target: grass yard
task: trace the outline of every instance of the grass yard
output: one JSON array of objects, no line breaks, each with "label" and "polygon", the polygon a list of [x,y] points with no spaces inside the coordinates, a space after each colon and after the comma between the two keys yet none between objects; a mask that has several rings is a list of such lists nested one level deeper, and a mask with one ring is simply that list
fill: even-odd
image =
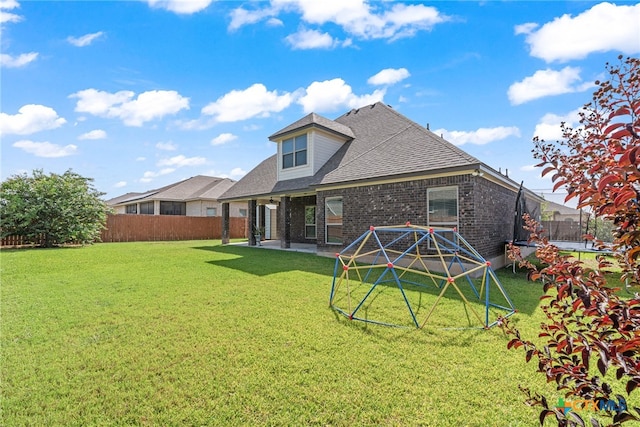
[{"label": "grass yard", "polygon": [[[499,329],[442,329],[447,324],[458,325],[466,316],[461,301],[446,297],[446,310],[438,311],[423,330],[384,327],[349,321],[327,307],[335,260],[307,254],[222,245],[217,241],[110,243],[81,248],[1,250],[1,424],[5,426],[109,426],[113,425],[168,426],[293,425],[536,426],[538,409],[524,406],[519,383],[547,393],[554,388],[524,363],[522,352],[506,350],[507,339]],[[533,337],[542,315],[537,308],[542,287],[507,269],[497,273],[519,312],[512,318],[527,336]]]}]

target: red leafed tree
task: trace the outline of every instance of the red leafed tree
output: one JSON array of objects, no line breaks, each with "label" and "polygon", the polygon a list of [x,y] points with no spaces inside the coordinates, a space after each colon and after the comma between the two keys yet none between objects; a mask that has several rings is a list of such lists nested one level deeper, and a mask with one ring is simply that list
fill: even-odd
[{"label": "red leafed tree", "polygon": [[[531,240],[538,244],[536,255],[540,261],[539,268],[522,258],[517,247],[511,247],[510,255],[528,268],[531,279],[543,281],[544,285],[541,307],[546,316],[536,343],[523,338],[518,330],[506,319],[501,319],[501,326],[511,338],[506,347],[524,349],[526,361],[538,361],[537,369],[564,394],[564,398],[589,401],[598,406],[598,414],[605,417],[612,427],[640,419],[640,409],[627,404],[626,397],[612,391],[612,385],[626,389],[627,398],[640,384],[640,295],[624,296],[619,290],[621,283],[607,283],[606,268],[611,265],[603,255],[598,257],[598,267],[590,269],[574,258],[564,255],[540,235],[539,224],[526,217],[527,228],[531,233]],[[577,199],[578,208],[590,208],[596,216],[614,221],[613,251],[623,271],[622,280],[634,288],[640,283],[640,59],[619,57],[619,65],[606,65],[610,80],[595,83],[598,87],[591,102],[584,106],[580,114],[580,125],[574,129],[562,123],[563,140],[552,144],[535,138],[533,153],[545,175],[553,174],[554,190],[565,188],[569,192],[566,200]],[[559,426],[585,426],[585,412],[564,411],[540,394],[523,387],[530,405],[541,405],[540,424],[549,417],[556,420]],[[591,426],[601,426],[600,421],[591,418]]]}]

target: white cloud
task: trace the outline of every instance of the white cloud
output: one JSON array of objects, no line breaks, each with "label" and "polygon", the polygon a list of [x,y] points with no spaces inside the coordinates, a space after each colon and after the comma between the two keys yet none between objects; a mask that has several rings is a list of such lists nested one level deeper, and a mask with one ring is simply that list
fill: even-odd
[{"label": "white cloud", "polygon": [[235,135],[231,133],[222,133],[216,137],[211,140],[211,145],[221,145],[232,141],[237,139],[238,137]]},{"label": "white cloud", "polygon": [[147,160],[146,159],[146,157],[137,157],[135,160],[139,162]]},{"label": "white cloud", "polygon": [[262,126],[255,124],[251,124],[243,126],[243,130],[246,131],[256,131],[262,129]]},{"label": "white cloud", "polygon": [[158,167],[159,166],[181,167],[188,166],[194,166],[201,165],[206,163],[206,158],[202,157],[192,157],[188,158],[183,155],[179,155],[166,159],[162,159],[157,162]]},{"label": "white cloud", "polygon": [[481,145],[511,137],[520,137],[520,130],[516,127],[510,127],[498,126],[500,127],[488,128],[480,128],[474,131],[449,131],[445,129],[438,129],[433,131],[434,133],[443,135],[443,138],[455,145],[463,145],[467,143]]},{"label": "white cloud", "polygon": [[267,25],[273,27],[277,27],[284,26],[284,22],[279,19],[275,18],[272,17],[267,20]]},{"label": "white cloud", "polygon": [[141,93],[134,99],[135,93],[131,91],[121,91],[114,93],[110,93],[93,89],[86,89],[70,95],[70,98],[78,98],[75,111],[92,114],[96,116],[121,119],[125,125],[138,127],[149,121],[162,118],[167,115],[175,114],[181,110],[189,108],[189,98],[183,97],[175,91],[154,90]]},{"label": "white cloud", "polygon": [[524,34],[528,34],[532,32],[537,28],[540,26],[536,23],[526,23],[524,24],[516,25],[514,28],[514,34],[517,35]]},{"label": "white cloud", "polygon": [[392,85],[401,81],[409,77],[410,75],[409,71],[405,68],[394,69],[392,68],[388,68],[382,70],[373,76],[368,79],[367,82],[372,85]]},{"label": "white cloud", "polygon": [[125,181],[120,181],[115,184],[114,185],[115,188],[121,188],[126,186],[127,184],[127,182]]},{"label": "white cloud", "polygon": [[315,30],[308,30],[304,29],[288,36],[284,39],[295,49],[301,50],[310,49],[328,49],[336,46],[337,42],[331,35]]},{"label": "white cloud", "polygon": [[299,13],[303,22],[316,25],[331,23],[338,25],[346,32],[361,39],[369,39],[384,38],[392,40],[412,36],[419,31],[431,30],[435,25],[451,20],[448,16],[441,14],[436,8],[418,4],[393,4],[389,2],[375,2],[375,7],[371,7],[371,2],[364,0],[271,0],[270,6],[264,8],[251,11],[241,8],[234,10],[231,15],[232,19],[229,29],[234,30],[244,25],[253,24],[267,18],[272,19],[281,12],[290,12]]},{"label": "white cloud", "polygon": [[21,54],[15,57],[8,54],[0,54],[0,66],[8,68],[18,68],[26,65],[36,60],[38,56],[38,52],[31,52],[29,53]]},{"label": "white cloud", "polygon": [[529,165],[525,165],[521,167],[520,168],[521,171],[528,172],[536,171],[538,169],[535,165],[531,164]]},{"label": "white cloud", "polygon": [[248,172],[239,167],[237,167],[232,169],[229,173],[227,173],[217,170],[212,170],[205,172],[205,175],[218,177],[223,178],[227,178],[237,180],[241,178]]},{"label": "white cloud", "polygon": [[518,105],[539,98],[567,93],[584,91],[593,87],[593,83],[583,83],[580,74],[580,68],[568,66],[559,71],[548,69],[536,71],[533,76],[527,77],[520,82],[517,82],[511,85],[508,90],[508,96],[512,105]]},{"label": "white cloud", "polygon": [[69,43],[77,47],[84,47],[89,45],[95,40],[102,36],[105,32],[99,31],[99,32],[87,34],[80,37],[76,37],[70,36],[66,39]]},{"label": "white cloud", "polygon": [[159,142],[156,144],[156,148],[160,150],[169,151],[173,151],[177,150],[178,146],[174,143],[170,141],[166,142]]},{"label": "white cloud", "polygon": [[179,14],[192,14],[205,9],[211,4],[212,0],[147,0],[147,2],[151,7],[163,9]]},{"label": "white cloud", "polygon": [[357,108],[383,100],[385,93],[385,89],[376,90],[371,94],[358,96],[354,94],[351,87],[343,80],[339,78],[318,82],[314,82],[306,88],[305,95],[299,98],[298,103],[302,106],[305,113],[316,112],[331,112],[345,107],[350,108]]},{"label": "white cloud", "polygon": [[576,109],[564,115],[557,115],[552,113],[548,113],[543,116],[536,125],[532,137],[537,137],[544,140],[553,141],[562,140],[563,138],[561,127],[561,123],[564,123],[568,126],[576,129],[578,126],[580,118],[579,113],[582,109]]},{"label": "white cloud", "polygon": [[[245,25],[254,24],[268,17],[271,22],[271,25],[282,25],[282,21],[272,18],[277,14],[276,10],[269,8],[254,10],[248,10],[241,7],[235,9],[230,13],[231,21],[228,26],[228,31],[234,31]],[[274,20],[278,22],[273,22]]]},{"label": "white cloud", "polygon": [[245,175],[248,172],[239,167],[236,168],[232,169],[230,172],[230,177],[235,178],[239,178]]},{"label": "white cloud", "polygon": [[79,140],[96,140],[103,139],[107,138],[107,134],[104,130],[98,129],[83,134],[78,137]]},{"label": "white cloud", "polygon": [[292,103],[294,98],[292,94],[286,92],[281,95],[276,91],[269,92],[263,84],[257,83],[244,90],[233,90],[209,104],[202,109],[202,114],[214,116],[216,122],[232,122],[244,120],[254,117],[269,117],[271,113],[279,112],[285,109]]},{"label": "white cloud", "polygon": [[23,18],[16,14],[8,12],[6,11],[9,10],[14,9],[19,7],[19,3],[14,0],[0,0],[0,24],[9,23],[15,23],[20,22]]},{"label": "white cloud", "polygon": [[139,181],[145,183],[153,181],[153,179],[158,177],[160,176],[167,175],[175,171],[177,169],[173,168],[165,168],[158,171],[156,172],[152,171],[148,171],[144,172],[143,177]]},{"label": "white cloud", "polygon": [[77,150],[77,146],[70,144],[63,147],[59,145],[48,142],[36,142],[28,140],[22,140],[14,143],[13,147],[19,148],[38,157],[53,158],[63,157],[73,155]]},{"label": "white cloud", "polygon": [[29,104],[21,107],[16,115],[11,115],[4,113],[0,113],[0,134],[12,134],[25,135],[35,133],[40,131],[54,129],[59,127],[66,123],[65,119],[58,116],[57,112],[53,109],[42,105]]},{"label": "white cloud", "polygon": [[574,17],[568,14],[559,17],[539,27],[532,24],[516,27],[516,31],[527,35],[526,41],[530,48],[530,55],[549,62],[556,61],[566,61],[585,58],[592,53],[598,52],[619,51],[630,55],[640,52],[640,36],[638,30],[640,19],[640,4],[630,5],[619,5],[603,2]]}]

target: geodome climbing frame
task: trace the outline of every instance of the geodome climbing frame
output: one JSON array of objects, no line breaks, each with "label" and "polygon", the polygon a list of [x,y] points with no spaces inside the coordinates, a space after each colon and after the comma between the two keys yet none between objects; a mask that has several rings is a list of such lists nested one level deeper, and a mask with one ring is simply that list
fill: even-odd
[{"label": "geodome climbing frame", "polygon": [[[490,320],[490,310],[497,311],[504,317],[509,317],[517,311],[489,263],[455,229],[417,226],[408,223],[404,225],[372,227],[342,251],[337,253],[329,306],[349,319],[392,326],[414,326],[422,329],[443,299],[461,301],[464,306],[469,328],[475,326],[486,328],[494,326],[498,322]],[[385,316],[396,309],[409,311],[398,321],[374,318],[377,314]],[[376,311],[376,306],[389,304]],[[475,286],[479,280],[480,290]]]}]

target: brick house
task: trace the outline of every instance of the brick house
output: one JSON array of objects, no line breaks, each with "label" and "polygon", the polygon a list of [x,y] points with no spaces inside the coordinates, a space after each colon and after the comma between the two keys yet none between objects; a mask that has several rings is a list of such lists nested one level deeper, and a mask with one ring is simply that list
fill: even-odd
[{"label": "brick house", "polygon": [[[352,109],[333,121],[312,113],[268,137],[277,145],[276,153],[258,165],[219,198],[223,203],[223,231],[229,203],[248,202],[248,221],[280,238],[282,247],[287,248],[292,243],[311,243],[316,245],[318,253],[335,253],[356,239],[372,225],[412,224],[457,228],[462,236],[488,260],[503,266],[505,241],[512,240],[514,232],[514,213],[520,185],[386,105],[380,102],[357,109]],[[528,205],[538,212],[542,198],[525,189],[524,194]],[[251,235],[249,245],[256,245],[255,238]]]},{"label": "brick house", "polygon": [[[221,216],[221,202],[217,199],[236,182],[227,178],[199,175],[156,189],[147,191],[142,193],[132,192],[107,200],[106,204],[114,210],[114,214],[201,216]],[[230,215],[234,217],[247,217],[246,203],[232,203]]]}]

